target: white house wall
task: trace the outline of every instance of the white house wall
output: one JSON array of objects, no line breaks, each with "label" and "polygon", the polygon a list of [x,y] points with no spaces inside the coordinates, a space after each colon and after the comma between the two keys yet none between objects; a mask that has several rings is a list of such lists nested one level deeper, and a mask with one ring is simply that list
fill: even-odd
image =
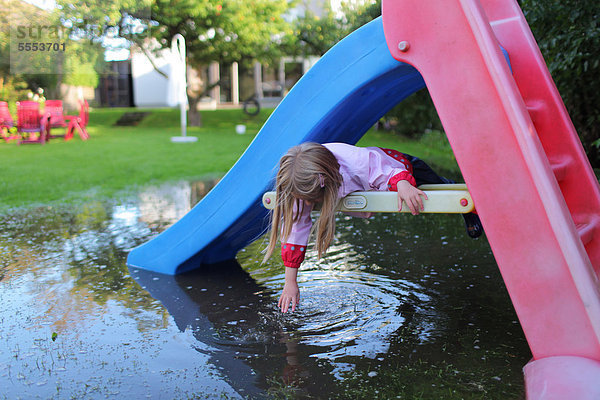
[{"label": "white house wall", "polygon": [[[141,108],[170,107],[169,100],[169,80],[156,71],[152,64],[142,52],[132,52],[131,59],[132,82],[134,97],[134,105]],[[262,82],[261,63],[256,63],[254,68],[255,90],[256,95],[265,106],[275,106],[282,98],[278,97],[266,99],[263,95],[263,90],[265,85],[277,83],[286,88],[284,69],[285,63],[301,63],[304,75],[317,61],[319,57],[299,58],[293,58],[287,57],[282,59],[278,67],[277,82]],[[159,69],[168,75],[171,70],[170,59],[170,50],[164,50],[157,55],[153,57],[153,62]],[[205,109],[215,109],[220,102],[220,88],[216,87],[210,93],[211,101],[206,97],[198,107]],[[232,69],[232,104],[237,104],[239,100],[239,86],[237,62]],[[219,79],[219,67],[218,63],[213,63],[209,69],[209,80],[214,82]]]},{"label": "white house wall", "polygon": [[[158,73],[144,54],[139,52],[132,52],[131,57],[132,78],[133,82],[134,101],[135,107],[167,107],[168,79]],[[159,57],[152,57],[157,67],[168,75],[170,68],[168,57]],[[165,50],[163,52],[167,52],[170,50]]]}]

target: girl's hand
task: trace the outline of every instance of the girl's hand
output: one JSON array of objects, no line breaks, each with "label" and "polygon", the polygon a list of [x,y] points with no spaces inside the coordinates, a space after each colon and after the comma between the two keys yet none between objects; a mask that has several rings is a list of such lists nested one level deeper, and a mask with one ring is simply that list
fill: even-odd
[{"label": "girl's hand", "polygon": [[287,312],[291,302],[291,311],[294,312],[299,303],[299,289],[297,283],[294,281],[286,281],[283,290],[278,302],[278,306],[284,314]]},{"label": "girl's hand", "polygon": [[402,209],[402,202],[404,201],[407,205],[413,215],[417,215],[424,210],[423,200],[421,196],[427,200],[428,198],[424,192],[413,186],[406,180],[402,180],[397,182],[398,203],[399,211],[403,210]]}]

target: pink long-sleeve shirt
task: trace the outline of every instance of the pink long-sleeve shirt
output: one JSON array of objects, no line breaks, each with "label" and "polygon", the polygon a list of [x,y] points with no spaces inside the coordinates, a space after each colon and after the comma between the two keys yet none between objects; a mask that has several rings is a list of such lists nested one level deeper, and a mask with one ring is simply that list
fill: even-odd
[{"label": "pink long-sleeve shirt", "polygon": [[[416,183],[412,173],[412,166],[403,154],[394,150],[375,147],[362,148],[342,143],[323,144],[336,158],[340,166],[339,171],[342,177],[342,183],[338,192],[338,200],[355,191],[397,191],[396,185],[399,180],[406,180],[416,187]],[[295,223],[286,242],[282,244],[281,254],[285,267],[298,268],[303,261],[312,225],[311,212],[313,207],[304,204],[299,220]]]}]

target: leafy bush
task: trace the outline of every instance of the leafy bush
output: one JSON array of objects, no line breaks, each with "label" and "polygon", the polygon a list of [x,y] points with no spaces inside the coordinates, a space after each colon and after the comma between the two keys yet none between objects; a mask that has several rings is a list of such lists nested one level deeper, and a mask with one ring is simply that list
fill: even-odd
[{"label": "leafy bush", "polygon": [[0,77],[0,100],[8,102],[10,110],[14,115],[16,112],[16,107],[15,102],[21,100],[27,100],[27,93],[29,92],[27,83],[18,76],[9,76],[7,77]]},{"label": "leafy bush", "polygon": [[600,60],[597,55],[600,44],[600,3],[596,0],[521,0],[521,6],[563,100],[585,148],[592,164],[596,167],[600,167],[600,108],[596,105],[600,104],[600,84],[598,78],[600,74]]},{"label": "leafy bush", "polygon": [[439,117],[427,90],[420,90],[407,98],[390,110],[382,120],[384,127],[398,133],[411,137],[417,137],[426,132],[432,130],[444,130]]}]

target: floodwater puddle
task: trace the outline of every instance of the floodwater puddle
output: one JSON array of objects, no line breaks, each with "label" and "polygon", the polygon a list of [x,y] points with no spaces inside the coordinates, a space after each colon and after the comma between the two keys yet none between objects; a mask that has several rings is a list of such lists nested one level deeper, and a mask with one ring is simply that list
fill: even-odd
[{"label": "floodwater puddle", "polygon": [[0,217],[0,387],[7,398],[226,398],[471,398],[502,399],[523,397],[522,367],[531,356],[487,242],[466,237],[460,216],[434,215],[419,216],[382,214],[365,221],[340,215],[335,243],[325,257],[319,260],[311,248],[298,276],[302,301],[296,312],[282,315],[275,306],[283,284],[283,268],[277,254],[261,265],[264,238],[243,249],[234,260],[172,277],[126,266],[127,252],[178,221],[216,182],[180,182],[142,189],[134,196],[116,201],[90,203],[73,207],[41,207]]}]

